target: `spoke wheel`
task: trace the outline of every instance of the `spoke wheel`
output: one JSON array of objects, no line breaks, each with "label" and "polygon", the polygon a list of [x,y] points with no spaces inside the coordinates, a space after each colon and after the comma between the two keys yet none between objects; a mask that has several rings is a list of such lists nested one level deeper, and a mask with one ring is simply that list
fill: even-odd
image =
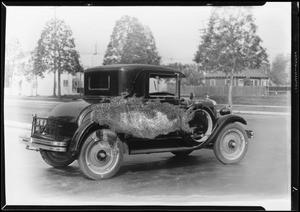
[{"label": "spoke wheel", "polygon": [[199,110],[195,112],[195,115],[192,121],[189,122],[190,127],[193,127],[194,129],[192,134],[188,136],[187,136],[186,140],[188,144],[197,145],[198,145],[204,142],[208,139],[212,132],[213,128],[213,121],[211,116],[207,111],[203,109],[204,110]]},{"label": "spoke wheel", "polygon": [[86,138],[82,147],[79,157],[78,161],[82,171],[88,178],[95,179],[103,179],[113,177],[118,171],[121,166],[123,159],[123,146],[121,142],[115,134],[110,131],[106,130],[99,130],[94,132]]},{"label": "spoke wheel", "polygon": [[246,133],[244,129],[238,124],[237,123],[233,123],[226,126],[226,127],[222,129],[214,145],[214,152],[218,160],[225,164],[232,164],[240,162],[244,157],[246,153],[247,149],[247,145],[248,143]]},{"label": "spoke wheel", "polygon": [[40,150],[40,153],[43,159],[48,165],[58,168],[65,167],[71,164],[75,159],[75,157],[72,157],[63,152],[56,152],[44,150]]}]

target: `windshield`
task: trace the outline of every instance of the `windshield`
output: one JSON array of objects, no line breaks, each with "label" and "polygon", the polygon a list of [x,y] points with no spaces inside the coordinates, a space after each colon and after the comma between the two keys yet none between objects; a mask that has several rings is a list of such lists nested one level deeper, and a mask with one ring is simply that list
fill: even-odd
[{"label": "windshield", "polygon": [[164,75],[154,74],[150,74],[149,81],[149,95],[150,97],[161,96],[166,96],[173,97],[177,96],[177,80],[176,76],[172,75]]}]

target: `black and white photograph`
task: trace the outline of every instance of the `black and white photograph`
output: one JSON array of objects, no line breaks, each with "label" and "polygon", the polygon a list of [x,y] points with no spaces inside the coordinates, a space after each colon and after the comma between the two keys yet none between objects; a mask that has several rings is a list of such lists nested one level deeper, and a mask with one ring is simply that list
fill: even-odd
[{"label": "black and white photograph", "polygon": [[266,210],[292,210],[292,190],[298,191],[292,184],[292,88],[293,82],[292,25],[292,2],[266,2],[260,5],[230,5],[216,6],[212,4],[191,6],[153,5],[51,5],[7,5],[2,2],[2,6],[5,10],[5,45],[0,48],[4,54],[3,95],[3,147],[5,190],[5,205],[14,206],[174,206],[182,207],[207,206],[235,206],[260,207]]}]

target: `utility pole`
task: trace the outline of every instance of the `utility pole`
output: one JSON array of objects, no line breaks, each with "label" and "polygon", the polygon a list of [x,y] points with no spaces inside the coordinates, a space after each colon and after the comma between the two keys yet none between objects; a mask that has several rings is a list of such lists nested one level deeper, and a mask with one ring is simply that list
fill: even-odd
[{"label": "utility pole", "polygon": [[98,55],[97,48],[97,44],[96,42],[94,52],[91,56],[92,60],[92,68],[94,65],[94,56]]},{"label": "utility pole", "polygon": [[97,52],[97,42],[95,45],[95,50],[94,55],[95,55],[99,54]]}]

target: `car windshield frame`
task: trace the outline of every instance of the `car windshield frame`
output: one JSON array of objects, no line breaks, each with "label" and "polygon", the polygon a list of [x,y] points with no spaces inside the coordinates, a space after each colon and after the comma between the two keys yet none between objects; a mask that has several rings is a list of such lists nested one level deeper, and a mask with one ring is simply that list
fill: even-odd
[{"label": "car windshield frame", "polygon": [[[165,98],[163,97],[170,98],[178,98],[179,96],[178,92],[179,82],[178,75],[175,73],[161,73],[153,72],[148,74],[148,94],[150,98]],[[167,91],[169,90],[164,91],[150,92],[151,86],[151,79],[165,79],[168,78],[173,79],[175,80],[174,87],[175,85],[174,92],[175,93],[171,93]],[[154,83],[154,87],[155,85],[155,81],[153,81]],[[167,84],[166,82],[165,84]]]}]

